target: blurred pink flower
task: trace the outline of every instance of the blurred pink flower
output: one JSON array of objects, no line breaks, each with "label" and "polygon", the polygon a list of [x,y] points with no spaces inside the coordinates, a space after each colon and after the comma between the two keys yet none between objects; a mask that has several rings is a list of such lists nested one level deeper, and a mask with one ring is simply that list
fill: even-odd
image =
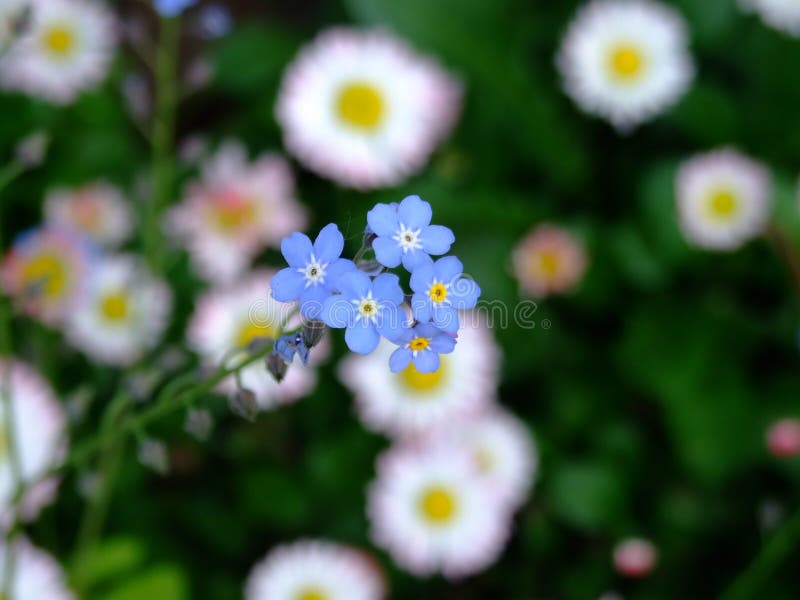
[{"label": "blurred pink flower", "polygon": [[584,247],[579,240],[566,230],[549,224],[543,224],[532,230],[515,248],[512,255],[514,274],[520,284],[522,291],[535,298],[541,298],[554,294],[564,293],[577,285],[583,276],[587,265],[587,259]]},{"label": "blurred pink flower", "polygon": [[800,454],[800,420],[793,418],[784,418],[773,423],[768,429],[766,433],[766,444],[768,449],[772,455],[778,458],[790,458]]},{"label": "blurred pink flower", "polygon": [[134,227],[134,219],[131,208],[117,187],[105,181],[97,181],[77,188],[67,189],[61,188],[50,191],[45,199],[44,214],[46,223],[58,227],[74,231],[104,245],[113,246],[119,245],[128,239]]},{"label": "blurred pink flower", "polygon": [[645,539],[635,538],[629,538],[616,545],[613,552],[613,559],[614,567],[620,575],[631,578],[641,578],[646,576],[652,571],[656,564],[657,560],[657,551],[654,545],[649,541]]}]

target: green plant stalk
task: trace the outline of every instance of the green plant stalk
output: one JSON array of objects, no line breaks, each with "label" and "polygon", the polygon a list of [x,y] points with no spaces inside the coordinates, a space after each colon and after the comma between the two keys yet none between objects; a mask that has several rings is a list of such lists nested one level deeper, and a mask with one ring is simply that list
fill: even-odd
[{"label": "green plant stalk", "polygon": [[800,540],[800,509],[798,509],[769,539],[749,566],[734,580],[721,597],[722,600],[747,600],[764,597],[760,592],[765,584],[791,553]]},{"label": "green plant stalk", "polygon": [[163,17],[160,21],[160,32],[155,65],[155,107],[152,128],[152,196],[145,206],[145,213],[143,239],[145,256],[152,271],[158,275],[163,269],[163,238],[160,221],[161,211],[168,202],[173,189],[175,174],[175,164],[173,155],[177,107],[179,96],[177,73],[180,32],[179,19]]},{"label": "green plant stalk", "polygon": [[798,303],[800,303],[800,256],[794,245],[777,224],[774,223],[768,226],[764,234],[766,238],[773,246],[775,250],[786,266],[792,280]]}]

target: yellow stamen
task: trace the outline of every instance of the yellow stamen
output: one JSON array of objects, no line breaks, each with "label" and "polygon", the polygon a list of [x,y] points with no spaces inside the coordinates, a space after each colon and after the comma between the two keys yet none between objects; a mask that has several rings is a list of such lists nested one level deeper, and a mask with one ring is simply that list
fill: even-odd
[{"label": "yellow stamen", "polygon": [[447,289],[445,285],[441,283],[434,283],[430,288],[428,293],[431,300],[436,303],[440,303],[444,301],[447,297]]},{"label": "yellow stamen", "polygon": [[438,525],[442,525],[452,520],[455,514],[457,507],[457,501],[453,493],[443,486],[432,486],[425,491],[420,497],[419,506],[420,511],[427,520]]},{"label": "yellow stamen", "polygon": [[378,306],[376,301],[372,299],[363,299],[358,306],[358,310],[361,315],[365,318],[371,318],[376,315],[378,310]]},{"label": "yellow stamen", "polygon": [[318,588],[314,587],[315,588],[306,588],[296,595],[296,600],[329,600],[329,595],[322,590]]},{"label": "yellow stamen", "polygon": [[729,220],[737,214],[739,206],[737,198],[733,193],[727,190],[718,190],[711,194],[709,202],[709,209],[712,217],[721,220]]},{"label": "yellow stamen", "polygon": [[446,367],[446,357],[442,355],[439,370],[429,373],[420,373],[412,363],[398,374],[404,386],[410,391],[416,393],[426,393],[431,392],[439,388],[446,379],[447,368]]},{"label": "yellow stamen", "polygon": [[37,293],[42,293],[46,298],[55,299],[62,294],[66,286],[66,275],[64,263],[56,255],[50,254],[41,254],[28,260],[22,269],[22,280],[26,288],[35,289]]},{"label": "yellow stamen", "polygon": [[111,321],[121,321],[125,319],[129,312],[129,304],[127,295],[123,292],[117,292],[106,295],[102,300],[101,305],[101,311],[106,318]]},{"label": "yellow stamen", "polygon": [[57,25],[51,27],[44,32],[43,39],[43,43],[45,50],[51,54],[62,58],[68,55],[73,49],[75,45],[75,37],[74,33],[69,27],[62,25]]},{"label": "yellow stamen", "polygon": [[429,339],[422,337],[418,337],[411,340],[409,344],[409,348],[414,351],[421,351],[426,349],[430,344]]},{"label": "yellow stamen", "polygon": [[276,331],[274,327],[267,325],[255,324],[248,320],[240,329],[236,339],[237,347],[245,348],[256,339],[261,338],[275,338]]},{"label": "yellow stamen", "polygon": [[553,276],[559,273],[560,267],[560,258],[557,252],[551,251],[542,251],[539,255],[539,266],[544,275]]},{"label": "yellow stamen", "polygon": [[634,79],[641,75],[644,69],[644,56],[639,48],[630,44],[621,44],[612,49],[609,60],[611,73],[618,79],[629,81]]},{"label": "yellow stamen", "polygon": [[344,87],[339,94],[337,102],[337,108],[339,116],[344,122],[353,127],[365,130],[373,130],[381,123],[385,111],[384,102],[380,91],[369,83],[350,83]]}]

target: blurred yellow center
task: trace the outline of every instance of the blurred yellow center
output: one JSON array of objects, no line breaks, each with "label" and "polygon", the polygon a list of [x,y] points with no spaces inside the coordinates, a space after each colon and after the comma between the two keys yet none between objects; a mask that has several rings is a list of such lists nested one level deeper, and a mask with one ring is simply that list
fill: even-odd
[{"label": "blurred yellow center", "polygon": [[258,338],[275,338],[275,328],[269,325],[260,325],[247,321],[240,329],[237,338],[237,347],[245,347]]},{"label": "blurred yellow center", "polygon": [[420,498],[419,507],[421,514],[430,522],[441,525],[446,523],[452,519],[456,511],[456,499],[453,493],[443,486],[432,486],[423,492]]},{"label": "blurred yellow center", "polygon": [[337,105],[339,117],[348,124],[354,127],[367,130],[375,129],[379,124],[384,114],[384,101],[380,92],[370,84],[362,83],[353,83],[344,87],[339,94]]},{"label": "blurred yellow center", "polygon": [[542,251],[539,256],[539,267],[544,274],[548,276],[554,276],[558,274],[560,267],[560,259],[558,254],[553,251]]},{"label": "blurred yellow center", "polygon": [[376,301],[372,299],[362,299],[358,306],[358,310],[361,316],[368,319],[373,317],[377,314],[378,306]]},{"label": "blurred yellow center", "polygon": [[725,190],[720,190],[715,192],[710,196],[709,205],[710,212],[713,217],[722,220],[726,220],[734,216],[738,210],[738,203],[735,195],[729,191]]},{"label": "blurred yellow center", "polygon": [[236,232],[246,225],[253,222],[256,216],[255,211],[255,205],[251,202],[242,200],[234,202],[226,202],[216,205],[214,209],[214,217],[215,223],[220,230],[227,233]]},{"label": "blurred yellow center", "polygon": [[59,25],[50,27],[44,34],[43,41],[45,49],[51,54],[56,56],[63,57],[70,53],[75,45],[75,37],[73,31],[67,27]]},{"label": "blurred yellow center", "polygon": [[617,78],[625,80],[630,80],[635,78],[641,74],[644,66],[644,59],[639,48],[629,44],[622,44],[613,48],[610,54],[610,67],[612,72]]},{"label": "blurred yellow center", "polygon": [[103,314],[108,320],[115,321],[120,321],[125,319],[129,312],[129,304],[127,295],[122,292],[116,292],[105,296],[102,300],[101,305],[101,310]]},{"label": "blurred yellow center", "polygon": [[430,344],[429,339],[422,337],[418,337],[411,340],[409,344],[409,348],[414,351],[421,351],[426,349]]},{"label": "blurred yellow center", "polygon": [[296,595],[295,600],[329,600],[330,596],[322,590],[318,588],[314,587],[315,588],[306,588]]},{"label": "blurred yellow center", "polygon": [[429,373],[420,373],[412,363],[398,374],[404,386],[411,391],[416,392],[429,392],[434,390],[440,386],[446,373],[446,357],[442,356],[439,370]]},{"label": "blurred yellow center", "polygon": [[447,289],[444,284],[440,283],[435,283],[430,287],[429,292],[429,297],[433,302],[438,303],[443,302],[447,297]]},{"label": "blurred yellow center", "polygon": [[30,259],[24,266],[22,270],[22,278],[23,286],[30,292],[41,294],[47,298],[55,298],[62,294],[65,288],[66,276],[64,264],[57,256],[50,254],[40,254]]}]

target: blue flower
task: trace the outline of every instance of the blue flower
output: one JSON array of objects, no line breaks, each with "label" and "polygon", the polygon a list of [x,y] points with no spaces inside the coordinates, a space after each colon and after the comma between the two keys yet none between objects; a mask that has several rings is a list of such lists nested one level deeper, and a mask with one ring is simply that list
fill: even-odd
[{"label": "blue flower", "polygon": [[300,357],[303,364],[307,366],[309,355],[309,350],[306,346],[302,336],[299,334],[282,335],[274,344],[274,353],[278,355],[289,365],[292,361],[296,353]]},{"label": "blue flower", "polygon": [[177,16],[185,10],[195,4],[197,0],[154,0],[154,5],[157,12],[161,15],[167,17],[173,17]]},{"label": "blue flower", "polygon": [[437,371],[440,365],[440,354],[447,354],[452,352],[456,343],[455,338],[450,334],[443,332],[431,323],[419,323],[415,327],[405,329],[395,341],[400,347],[393,352],[389,361],[391,372],[399,372],[406,368],[412,362],[419,373],[431,373]]},{"label": "blue flower", "polygon": [[432,321],[436,326],[449,333],[457,333],[459,326],[458,310],[473,309],[481,292],[479,287],[473,280],[462,277],[463,265],[456,257],[448,256],[433,262],[428,262],[417,268],[411,275],[410,284],[414,293],[411,301],[414,318],[421,322]]},{"label": "blue flower", "polygon": [[381,274],[373,280],[361,271],[351,271],[341,276],[338,282],[341,295],[331,296],[325,301],[320,318],[331,328],[346,328],[345,340],[350,350],[362,354],[368,354],[377,347],[381,335],[390,339],[396,339],[401,332],[407,320],[399,307],[405,298],[399,283],[399,278],[393,274]]},{"label": "blue flower", "polygon": [[326,298],[336,291],[339,278],[345,273],[356,268],[350,260],[340,258],[344,244],[343,236],[335,224],[330,224],[322,228],[313,245],[307,235],[296,232],[281,241],[281,251],[289,266],[278,272],[271,280],[272,295],[277,301],[288,302],[299,300],[301,314],[307,318],[312,319],[318,315]]},{"label": "blue flower", "polygon": [[418,195],[405,197],[399,205],[378,204],[367,213],[368,228],[378,236],[373,242],[373,247],[377,261],[386,267],[395,268],[401,263],[409,272],[428,261],[428,255],[442,255],[448,252],[455,238],[453,233],[449,228],[438,225],[431,225],[432,210],[430,204],[422,200]]}]

